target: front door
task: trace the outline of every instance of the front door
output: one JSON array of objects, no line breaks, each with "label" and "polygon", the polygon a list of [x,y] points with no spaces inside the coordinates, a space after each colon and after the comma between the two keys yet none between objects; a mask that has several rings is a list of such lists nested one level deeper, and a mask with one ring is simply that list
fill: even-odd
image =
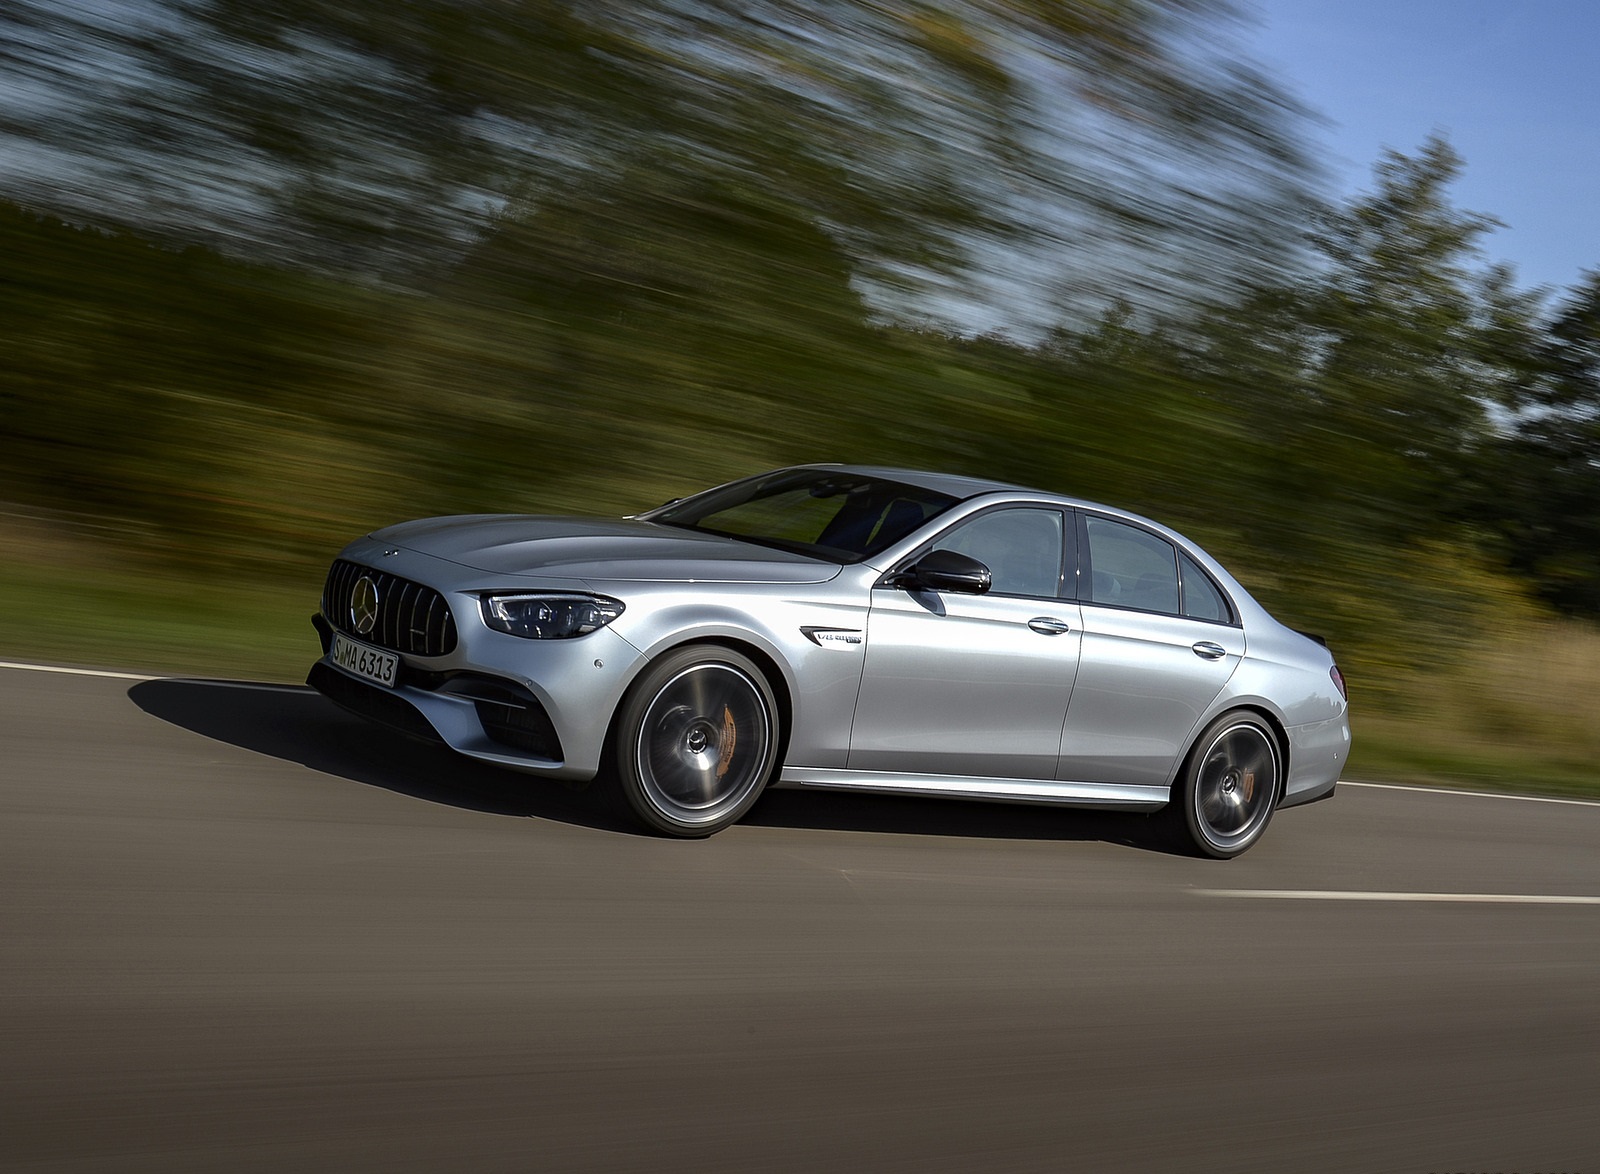
[{"label": "front door", "polygon": [[958,522],[927,549],[956,549],[988,565],[994,582],[989,594],[977,595],[880,587],[873,590],[863,676],[851,738],[849,768],[926,775],[955,775],[1042,780],[1055,778],[1063,725],[1078,668],[1080,629],[1078,604],[1060,597],[1064,548],[1072,539],[1069,515],[1051,507],[1000,507]]}]

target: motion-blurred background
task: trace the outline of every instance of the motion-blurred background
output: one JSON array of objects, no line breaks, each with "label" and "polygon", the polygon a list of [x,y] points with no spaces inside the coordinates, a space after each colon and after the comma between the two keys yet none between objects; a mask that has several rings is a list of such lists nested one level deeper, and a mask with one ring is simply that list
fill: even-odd
[{"label": "motion-blurred background", "polygon": [[715,482],[793,461],[847,460],[981,474],[1132,506],[1205,543],[1285,621],[1328,636],[1351,683],[1357,743],[1350,774],[1594,792],[1600,727],[1600,272],[1564,290],[1530,292],[1479,247],[1494,221],[1451,200],[1463,162],[1442,135],[1377,160],[1366,192],[1331,204],[1305,129],[1310,116],[1243,51],[1243,17],[1222,0],[740,0],[58,0],[8,0],[0,30],[0,656],[295,679],[316,653],[309,622],[327,562],[348,537],[408,516],[475,511],[629,513]]}]

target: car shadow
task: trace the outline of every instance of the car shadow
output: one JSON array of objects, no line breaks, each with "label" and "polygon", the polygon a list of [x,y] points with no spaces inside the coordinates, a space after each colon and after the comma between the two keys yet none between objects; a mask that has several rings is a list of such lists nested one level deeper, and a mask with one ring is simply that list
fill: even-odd
[{"label": "car shadow", "polygon": [[1136,813],[1091,810],[1039,804],[1019,804],[866,793],[781,789],[768,790],[741,823],[776,828],[816,828],[873,833],[942,836],[981,839],[1052,841],[1097,841],[1166,854],[1174,852],[1163,829],[1149,816]]},{"label": "car shadow", "polygon": [[[138,682],[128,690],[129,699],[145,713],[195,734],[336,777],[438,804],[487,814],[539,819],[631,835],[652,836],[623,811],[614,785],[603,779],[586,788],[542,780],[465,758],[440,745],[410,739],[349,714],[310,689],[197,679],[168,678]],[[741,822],[760,827],[1023,840],[1098,841],[1165,853],[1173,851],[1155,821],[1142,815],[1051,807],[809,790],[771,789]]]},{"label": "car shadow", "polygon": [[144,713],[207,738],[303,766],[314,771],[441,805],[496,815],[539,818],[634,835],[638,831],[593,788],[586,791],[533,778],[462,757],[439,744],[411,739],[350,714],[310,689],[194,679],[160,679],[137,683],[127,695]]}]

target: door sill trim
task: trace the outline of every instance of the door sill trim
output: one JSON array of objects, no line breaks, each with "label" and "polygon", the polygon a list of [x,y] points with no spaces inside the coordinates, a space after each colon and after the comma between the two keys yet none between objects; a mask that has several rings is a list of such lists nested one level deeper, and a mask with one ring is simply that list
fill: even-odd
[{"label": "door sill trim", "polygon": [[885,771],[785,766],[774,786],[785,788],[804,788],[877,792],[907,795],[1057,805],[1132,811],[1151,811],[1166,805],[1171,795],[1167,786],[944,775],[927,775]]}]

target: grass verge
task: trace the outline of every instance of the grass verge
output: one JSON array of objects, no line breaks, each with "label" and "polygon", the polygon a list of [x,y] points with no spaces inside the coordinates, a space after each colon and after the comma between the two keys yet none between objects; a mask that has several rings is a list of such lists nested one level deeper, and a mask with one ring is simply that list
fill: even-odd
[{"label": "grass verge", "polygon": [[0,659],[41,661],[71,666],[299,683],[320,651],[309,619],[317,607],[321,583],[263,587],[180,578],[137,568],[61,567],[11,564],[0,575]]},{"label": "grass verge", "polygon": [[1405,703],[1386,712],[1364,712],[1357,682],[1352,715],[1356,746],[1345,776],[1563,795],[1600,797],[1600,628],[1572,620],[1536,619],[1514,621],[1475,646],[1466,648],[1450,670],[1416,675],[1391,693]]}]

